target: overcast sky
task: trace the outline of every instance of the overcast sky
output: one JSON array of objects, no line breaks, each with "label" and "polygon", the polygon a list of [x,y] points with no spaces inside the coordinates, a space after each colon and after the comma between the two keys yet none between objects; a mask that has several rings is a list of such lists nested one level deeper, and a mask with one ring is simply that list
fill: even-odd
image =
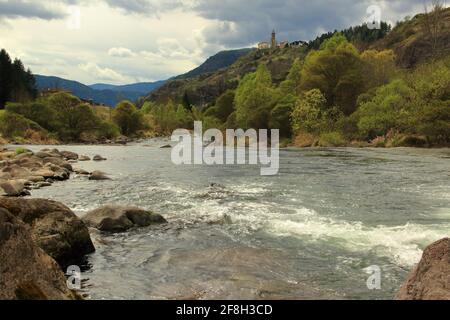
[{"label": "overcast sky", "polygon": [[100,82],[118,84],[165,79],[188,71],[202,63],[206,58],[221,50],[253,46],[260,41],[268,41],[273,28],[277,30],[279,40],[309,40],[324,32],[359,24],[368,20],[367,9],[372,5],[379,5],[382,20],[394,22],[423,11],[426,0],[358,0],[146,0],[0,0],[0,48],[4,48],[14,57],[19,57],[34,73],[59,76],[89,84]]}]

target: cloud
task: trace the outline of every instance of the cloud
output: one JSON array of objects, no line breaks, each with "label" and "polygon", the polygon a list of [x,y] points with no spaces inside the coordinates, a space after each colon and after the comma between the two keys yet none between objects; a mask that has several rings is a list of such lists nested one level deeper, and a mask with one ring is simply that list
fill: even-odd
[{"label": "cloud", "polygon": [[416,13],[423,8],[423,0],[411,0],[407,1],[393,0],[388,1],[372,0],[355,1],[351,0],[317,0],[313,1],[299,0],[294,1],[288,0],[249,0],[245,1],[239,0],[200,0],[193,9],[198,15],[214,22],[203,30],[205,41],[232,47],[244,46],[269,39],[271,30],[275,28],[278,32],[280,40],[310,40],[325,30],[330,31],[364,23],[368,20],[367,8],[371,5],[376,4],[382,8],[382,19],[386,21],[396,21],[409,14]]},{"label": "cloud", "polygon": [[86,72],[91,76],[96,79],[102,80],[103,81],[107,81],[120,82],[125,80],[125,77],[119,73],[109,68],[103,68],[92,62],[87,62],[89,63],[80,64],[79,67],[82,70]]},{"label": "cloud", "polygon": [[114,8],[118,8],[122,10],[127,13],[149,15],[159,16],[161,13],[174,10],[181,9],[186,10],[192,7],[197,0],[104,0],[109,6]]},{"label": "cloud", "polygon": [[63,11],[58,8],[49,5],[43,1],[7,0],[0,0],[0,19],[5,18],[10,19],[14,19],[22,17],[31,18],[37,18],[46,20],[59,19],[63,18],[67,15]]},{"label": "cloud", "polygon": [[109,49],[108,54],[108,55],[112,57],[123,58],[130,58],[136,56],[136,54],[129,49],[128,48],[120,47],[116,47]]}]

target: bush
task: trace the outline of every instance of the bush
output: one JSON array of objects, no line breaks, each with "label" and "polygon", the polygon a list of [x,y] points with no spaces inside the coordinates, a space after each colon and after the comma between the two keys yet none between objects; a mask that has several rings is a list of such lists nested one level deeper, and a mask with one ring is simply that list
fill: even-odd
[{"label": "bush", "polygon": [[322,133],[319,138],[319,145],[323,147],[340,147],[344,146],[348,143],[340,132],[330,132],[328,133]]},{"label": "bush", "polygon": [[131,102],[127,101],[121,101],[115,108],[113,112],[113,121],[120,129],[123,135],[130,135],[134,134],[143,127],[141,114],[140,114],[135,106]]},{"label": "bush", "polygon": [[3,111],[0,116],[0,132],[4,138],[12,138],[23,137],[25,133],[28,129],[39,131],[46,131],[36,123],[26,118],[21,115],[7,111]]},{"label": "bush", "polygon": [[8,103],[6,106],[6,110],[19,114],[30,120],[35,122],[47,130],[52,131],[57,131],[61,126],[58,122],[58,114],[56,110],[48,105],[44,100],[39,102],[23,103]]},{"label": "bush", "polygon": [[99,139],[113,139],[119,136],[120,134],[120,129],[114,124],[109,122],[103,121],[99,124],[97,131],[96,129],[96,134]]}]

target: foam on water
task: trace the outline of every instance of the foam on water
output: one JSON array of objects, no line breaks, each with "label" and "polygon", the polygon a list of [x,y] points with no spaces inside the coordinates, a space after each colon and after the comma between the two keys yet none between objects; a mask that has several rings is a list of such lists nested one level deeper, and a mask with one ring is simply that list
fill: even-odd
[{"label": "foam on water", "polygon": [[402,266],[408,267],[412,266],[420,260],[423,248],[427,245],[444,237],[448,236],[449,224],[437,225],[421,225],[409,223],[402,226],[384,226],[368,227],[359,222],[355,222],[337,221],[333,219],[321,217],[310,213],[313,211],[307,210],[309,214],[303,219],[272,219],[267,222],[267,231],[280,236],[292,236],[299,237],[306,241],[316,241],[321,240],[337,246],[341,246],[350,251],[355,252],[366,252],[370,251],[378,255],[386,257],[395,263]]}]

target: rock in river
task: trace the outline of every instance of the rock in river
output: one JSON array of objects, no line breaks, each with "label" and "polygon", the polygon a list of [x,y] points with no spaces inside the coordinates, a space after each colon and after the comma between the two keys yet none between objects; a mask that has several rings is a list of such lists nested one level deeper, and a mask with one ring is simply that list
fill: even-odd
[{"label": "rock in river", "polygon": [[80,297],[67,288],[65,276],[55,261],[40,248],[34,242],[27,226],[4,208],[0,208],[0,300],[60,300],[77,299]]},{"label": "rock in river", "polygon": [[37,244],[63,267],[79,262],[85,255],[94,252],[95,249],[86,226],[69,208],[62,204],[54,201],[41,199],[30,199],[0,198],[0,207],[5,209],[28,225],[32,235]]},{"label": "rock in river", "polygon": [[145,227],[154,224],[168,223],[161,215],[135,207],[118,206],[108,205],[89,212],[83,219],[87,225],[98,229],[102,231],[111,232],[123,232],[134,227]]},{"label": "rock in river", "polygon": [[436,242],[425,249],[421,260],[412,272],[398,293],[396,297],[397,300],[450,300],[450,238],[446,238]]},{"label": "rock in river", "polygon": [[96,181],[105,180],[112,180],[108,177],[107,177],[105,173],[100,171],[93,171],[89,177],[89,180],[98,180]]},{"label": "rock in river", "polygon": [[96,155],[93,157],[93,161],[106,161],[107,159],[99,155]]}]

